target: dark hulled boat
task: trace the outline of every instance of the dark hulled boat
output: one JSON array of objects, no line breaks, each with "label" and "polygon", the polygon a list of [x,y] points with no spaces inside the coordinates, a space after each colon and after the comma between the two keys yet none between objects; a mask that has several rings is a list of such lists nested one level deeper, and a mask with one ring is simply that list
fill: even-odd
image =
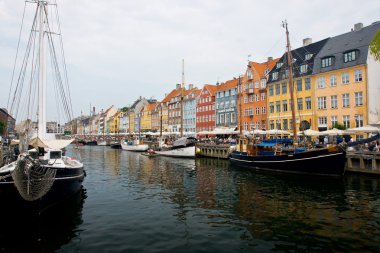
[{"label": "dark hulled boat", "polygon": [[337,176],[343,175],[345,170],[345,151],[333,150],[326,148],[321,148],[319,149],[312,149],[299,152],[290,153],[262,155],[250,155],[246,152],[235,151],[231,153],[230,158],[231,163],[239,166],[257,169],[270,170],[279,172],[283,172],[303,174],[313,174]]}]

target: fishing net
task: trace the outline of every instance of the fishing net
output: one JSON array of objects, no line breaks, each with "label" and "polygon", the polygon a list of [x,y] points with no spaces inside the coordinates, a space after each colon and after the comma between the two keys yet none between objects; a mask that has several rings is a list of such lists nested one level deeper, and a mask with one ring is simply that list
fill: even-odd
[{"label": "fishing net", "polygon": [[25,156],[20,156],[20,158],[17,162],[17,166],[12,172],[12,176],[15,185],[18,191],[22,198],[28,201],[33,201],[38,199],[44,196],[50,189],[53,185],[56,173],[57,170],[42,166],[38,159],[34,159],[28,155]]}]

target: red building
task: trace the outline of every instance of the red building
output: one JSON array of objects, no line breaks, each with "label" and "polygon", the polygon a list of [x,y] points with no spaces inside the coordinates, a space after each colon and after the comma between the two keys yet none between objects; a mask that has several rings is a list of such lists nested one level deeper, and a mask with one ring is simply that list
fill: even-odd
[{"label": "red building", "polygon": [[217,89],[216,85],[214,85],[206,84],[201,91],[197,104],[196,115],[196,130],[197,132],[204,131],[210,131],[214,130],[215,126],[215,94],[217,90]]}]

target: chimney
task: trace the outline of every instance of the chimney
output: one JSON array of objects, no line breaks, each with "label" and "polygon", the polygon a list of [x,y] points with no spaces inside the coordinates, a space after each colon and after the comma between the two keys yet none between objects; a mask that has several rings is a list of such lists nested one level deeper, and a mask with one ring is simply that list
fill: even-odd
[{"label": "chimney", "polygon": [[354,27],[353,31],[356,31],[354,32],[361,30],[363,27],[363,23],[356,23],[355,25],[354,23]]},{"label": "chimney", "polygon": [[310,38],[307,38],[303,39],[303,45],[304,47],[310,45],[312,43],[312,39]]},{"label": "chimney", "polygon": [[176,90],[179,90],[181,88],[181,84],[176,84]]},{"label": "chimney", "polygon": [[268,57],[267,60],[267,62],[273,61],[273,57]]},{"label": "chimney", "polygon": [[189,90],[193,89],[194,87],[194,85],[193,84],[189,84]]}]

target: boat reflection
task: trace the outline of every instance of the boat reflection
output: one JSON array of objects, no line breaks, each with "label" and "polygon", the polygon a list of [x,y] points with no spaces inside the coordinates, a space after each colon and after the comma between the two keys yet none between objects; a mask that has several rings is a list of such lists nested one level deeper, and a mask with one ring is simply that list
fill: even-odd
[{"label": "boat reflection", "polygon": [[26,210],[19,206],[14,206],[0,209],[1,224],[0,237],[0,242],[1,252],[55,252],[74,238],[78,236],[80,232],[77,228],[83,222],[82,217],[82,210],[86,194],[86,190],[82,188],[79,192],[70,198],[40,213]]}]

